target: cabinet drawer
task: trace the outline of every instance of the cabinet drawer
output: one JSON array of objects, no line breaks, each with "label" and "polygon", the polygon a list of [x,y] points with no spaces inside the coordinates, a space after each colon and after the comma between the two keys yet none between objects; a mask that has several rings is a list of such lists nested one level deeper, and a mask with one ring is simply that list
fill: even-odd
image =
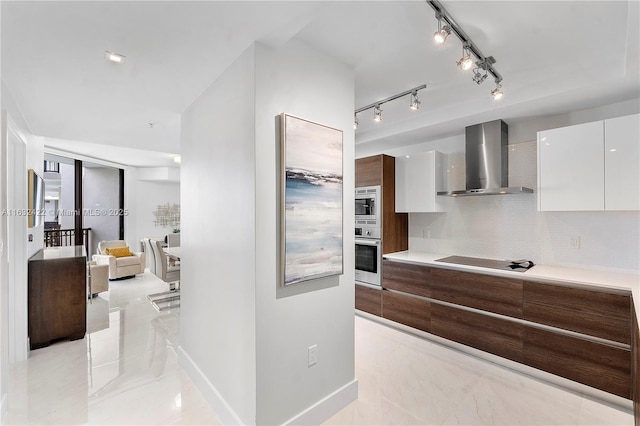
[{"label": "cabinet drawer", "polygon": [[518,280],[499,277],[434,268],[431,272],[431,298],[465,306],[518,318],[522,318],[523,282]]},{"label": "cabinet drawer", "polygon": [[425,266],[391,261],[387,260],[383,260],[383,287],[386,288],[426,297],[431,297],[431,290],[429,285],[431,269]]},{"label": "cabinet drawer", "polygon": [[522,341],[523,325],[519,323],[450,307],[431,303],[431,333],[505,358],[520,362],[522,361]]},{"label": "cabinet drawer", "polygon": [[387,319],[418,329],[428,332],[430,331],[430,302],[408,296],[396,294],[386,291],[382,291],[382,316]]},{"label": "cabinet drawer", "polygon": [[631,295],[614,294],[602,291],[565,286],[526,282],[524,286],[524,319],[530,321],[627,344],[631,344]]},{"label": "cabinet drawer", "polygon": [[524,331],[523,348],[523,362],[528,365],[626,398],[630,399],[631,357],[630,351],[623,349],[549,331],[526,326]]},{"label": "cabinet drawer", "polygon": [[382,312],[382,297],[381,295],[382,291],[362,286],[355,284],[355,309],[357,309],[374,315],[381,316]]}]

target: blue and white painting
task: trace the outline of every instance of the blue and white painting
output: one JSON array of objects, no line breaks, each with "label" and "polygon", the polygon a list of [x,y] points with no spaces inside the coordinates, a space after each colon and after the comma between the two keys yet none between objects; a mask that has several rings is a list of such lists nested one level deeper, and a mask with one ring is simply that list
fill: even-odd
[{"label": "blue and white painting", "polygon": [[284,180],[283,211],[284,257],[284,286],[321,277],[343,274],[343,234],[342,147],[343,143],[342,131],[321,125],[283,113],[282,118]]}]

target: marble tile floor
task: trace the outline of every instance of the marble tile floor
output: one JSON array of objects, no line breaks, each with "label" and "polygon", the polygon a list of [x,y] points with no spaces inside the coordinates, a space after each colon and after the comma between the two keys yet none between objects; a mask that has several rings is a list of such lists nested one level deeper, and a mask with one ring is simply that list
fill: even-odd
[{"label": "marble tile floor", "polygon": [[[177,362],[176,348],[179,343],[179,308],[156,312],[145,295],[165,290],[167,286],[151,274],[147,273],[130,280],[110,282],[110,292],[101,293],[88,307],[88,332],[84,339],[72,342],[62,341],[31,352],[28,360],[14,365],[10,373],[8,409],[1,424],[17,425],[30,424],[176,425],[180,424],[221,425],[218,418]],[[359,381],[359,398],[327,421],[328,425],[634,425],[631,414],[606,406],[553,386],[414,336],[356,316],[356,376]]]},{"label": "marble tile floor", "polygon": [[594,401],[552,385],[410,334],[402,332],[356,315],[355,330],[355,374],[359,381],[359,398],[327,421],[325,425],[572,425],[633,425],[633,414]]},{"label": "marble tile floor", "polygon": [[220,425],[220,421],[203,397],[177,362],[177,346],[179,342],[179,308],[158,312],[147,299],[146,295],[167,290],[167,285],[148,272],[133,279],[110,282],[110,291],[102,293],[88,305],[88,331],[84,339],[73,341],[61,341],[44,348],[31,351],[28,360],[14,365],[10,374],[8,409],[1,424],[59,424],[158,425],[173,424]]}]

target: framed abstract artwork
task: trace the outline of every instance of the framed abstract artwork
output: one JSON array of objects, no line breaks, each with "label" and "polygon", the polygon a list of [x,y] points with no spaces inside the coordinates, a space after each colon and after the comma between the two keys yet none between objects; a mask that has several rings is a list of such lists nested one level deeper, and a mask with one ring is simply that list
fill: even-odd
[{"label": "framed abstract artwork", "polygon": [[289,285],[314,279],[343,273],[343,134],[341,130],[336,129],[283,113],[280,118],[282,186],[281,191],[281,259],[282,285]]}]

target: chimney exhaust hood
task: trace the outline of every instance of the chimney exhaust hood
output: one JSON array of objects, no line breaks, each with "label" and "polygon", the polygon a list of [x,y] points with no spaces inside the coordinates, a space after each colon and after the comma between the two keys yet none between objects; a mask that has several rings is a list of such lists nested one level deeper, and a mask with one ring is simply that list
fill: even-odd
[{"label": "chimney exhaust hood", "polygon": [[532,189],[524,187],[510,187],[508,183],[508,126],[502,119],[471,126],[465,127],[465,141],[466,149],[465,153],[466,167],[466,189],[462,190],[438,192],[437,195],[444,196],[470,196],[516,194],[534,193]]}]

